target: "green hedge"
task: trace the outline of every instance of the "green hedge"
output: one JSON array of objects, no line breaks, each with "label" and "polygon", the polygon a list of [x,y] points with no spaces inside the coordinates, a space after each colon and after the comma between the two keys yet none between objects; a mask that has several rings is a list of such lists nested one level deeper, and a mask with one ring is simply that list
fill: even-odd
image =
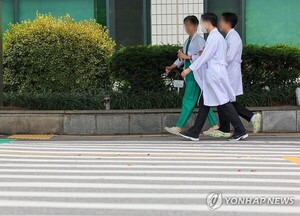
[{"label": "green hedge", "polygon": [[109,81],[108,68],[108,60],[114,50],[115,43],[108,35],[107,29],[101,25],[97,24],[95,20],[76,22],[67,15],[65,17],[55,18],[50,15],[45,15],[37,14],[36,19],[32,21],[28,20],[18,24],[10,25],[4,36],[4,82],[6,91],[49,91],[56,92],[93,90],[106,87]]},{"label": "green hedge", "polygon": [[[116,82],[114,91],[110,89],[106,94],[111,95],[111,109],[136,109],[169,108],[181,108],[181,95],[177,95],[174,90],[170,90],[170,78],[163,77],[165,66],[173,63],[176,58],[176,53],[179,48],[178,46],[162,45],[164,46],[140,46],[124,48],[116,52],[112,57],[109,64],[111,80]],[[268,106],[295,105],[296,102],[295,89],[300,86],[300,48],[282,45],[272,46],[260,46],[250,45],[245,47],[243,55],[243,76],[245,95],[238,98],[239,101],[247,106]],[[80,88],[80,92],[84,92],[87,87],[88,93],[68,93],[68,86],[60,86],[66,92],[40,93],[28,92],[18,88],[19,93],[7,93],[5,97],[5,105],[31,109],[103,109],[101,102],[105,94],[103,92],[95,93],[93,86]],[[171,77],[179,76],[178,70],[172,73]]]},{"label": "green hedge", "polygon": [[[130,90],[134,92],[146,91],[164,91],[169,89],[170,85],[170,79],[164,77],[165,71],[165,67],[172,64],[175,60],[177,56],[177,52],[180,47],[179,46],[164,45],[160,46],[138,46],[122,48],[113,55],[110,62],[110,73],[113,81],[117,83],[120,88],[123,89]],[[174,78],[175,76],[179,77],[179,72],[175,70],[170,76]]]},{"label": "green hedge", "polygon": [[[242,103],[248,106],[266,106],[289,105],[295,105],[295,91],[296,87],[300,86],[299,80],[300,74],[300,48],[283,45],[265,46],[249,45],[244,48],[242,69],[245,95],[237,99]],[[169,79],[161,78],[164,71],[164,67],[173,63],[176,58],[176,53],[179,48],[178,46],[162,45],[164,46],[141,46],[124,48],[114,54],[110,65],[110,69],[113,79],[122,83],[125,88],[135,90],[136,92],[149,90],[162,91],[169,89]],[[179,73],[173,72],[171,77],[177,74],[177,78]]]},{"label": "green hedge", "polygon": [[104,109],[102,102],[101,102],[106,95],[110,95],[111,99],[111,109],[146,109],[169,108],[177,108],[181,106],[181,96],[174,92],[166,91],[168,92],[150,92],[137,93],[133,95],[132,92],[104,92],[92,93],[88,92],[84,93],[65,93],[61,92],[57,93],[49,93],[45,92],[39,93],[32,92],[28,93],[23,92],[19,93],[13,92],[9,93],[5,93],[4,105],[10,107],[37,110],[99,110]]},{"label": "green hedge", "polygon": [[296,100],[295,89],[300,86],[300,49],[297,47],[293,47],[285,45],[265,46],[248,45],[244,48],[242,69],[243,73],[243,80],[245,92],[245,95],[239,99],[243,103],[249,106],[267,106],[290,105],[296,105]]}]

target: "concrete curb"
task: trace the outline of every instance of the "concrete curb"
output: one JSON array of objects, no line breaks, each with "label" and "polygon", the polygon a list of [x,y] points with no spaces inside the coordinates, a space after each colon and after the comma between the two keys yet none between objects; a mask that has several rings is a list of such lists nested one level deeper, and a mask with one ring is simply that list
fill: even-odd
[{"label": "concrete curb", "polygon": [[[179,109],[159,109],[155,110],[122,110],[100,111],[43,111],[21,110],[5,111],[7,110],[0,110],[0,134],[48,134],[71,135],[114,135],[137,134],[157,134],[164,133],[164,127],[169,126],[174,126],[180,113]],[[289,133],[300,132],[300,107],[254,107],[249,109],[255,112],[262,112],[263,123],[262,124],[262,132],[270,133],[275,132],[280,132]],[[186,127],[190,127],[193,123],[196,116],[196,111],[187,123]],[[244,120],[242,120],[248,131],[252,131],[252,125]],[[204,130],[208,129],[210,126],[206,123]]]}]

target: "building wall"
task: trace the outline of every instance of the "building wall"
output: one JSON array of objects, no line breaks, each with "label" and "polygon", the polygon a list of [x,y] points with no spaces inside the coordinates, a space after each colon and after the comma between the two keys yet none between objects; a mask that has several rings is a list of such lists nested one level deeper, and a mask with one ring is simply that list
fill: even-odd
[{"label": "building wall", "polygon": [[[200,17],[206,7],[208,11],[217,13],[219,15],[225,11],[232,11],[238,13],[240,20],[237,29],[242,36],[246,44],[256,44],[265,45],[282,43],[283,44],[300,45],[300,32],[298,29],[300,25],[300,0],[211,0],[151,0],[150,9],[145,3],[150,4],[150,0],[46,0],[19,0],[19,9],[14,11],[14,0],[3,0],[3,30],[6,31],[9,23],[13,23],[16,18],[20,21],[26,19],[32,19],[36,16],[36,12],[45,13],[51,13],[55,16],[62,16],[67,13],[77,20],[96,18],[98,22],[104,25],[110,23],[109,28],[114,38],[121,45],[134,45],[148,43],[150,37],[153,44],[182,44],[187,36],[184,30],[183,23],[184,16],[193,15]],[[151,30],[151,36],[148,27],[150,18],[152,23]],[[107,6],[107,2],[114,2],[113,7]],[[147,17],[151,7],[151,14],[149,20]],[[15,14],[18,10],[20,14]],[[110,7],[109,11],[106,10]]]},{"label": "building wall", "polygon": [[152,37],[152,43],[155,44],[183,44],[183,43],[187,36],[184,29],[183,22],[184,17],[191,15],[196,15],[199,19],[203,11],[203,0],[152,0],[151,5]]},{"label": "building wall", "polygon": [[14,12],[13,1],[11,0],[2,0],[2,16],[3,32],[5,32],[7,30],[8,26],[9,23],[13,23],[14,21],[14,14],[13,10]]},{"label": "building wall", "polygon": [[[76,20],[81,20],[94,18],[94,0],[19,0],[19,5],[17,17],[18,17],[20,21],[28,19],[34,19],[37,12],[42,13],[50,13],[55,16],[63,16],[68,13]],[[3,20],[4,32],[7,28],[8,24],[14,22],[14,5],[13,0],[3,0]]]},{"label": "building wall", "polygon": [[300,45],[300,1],[298,0],[246,0],[246,44],[258,44],[262,45],[275,44],[281,44]]},{"label": "building wall", "polygon": [[46,0],[19,0],[19,19],[22,20],[31,19],[35,18],[37,11],[41,13],[47,13],[51,12],[52,15],[57,16],[63,16],[68,13],[73,18],[77,20],[82,20],[87,19],[94,18],[94,0],[50,0],[52,1]]}]

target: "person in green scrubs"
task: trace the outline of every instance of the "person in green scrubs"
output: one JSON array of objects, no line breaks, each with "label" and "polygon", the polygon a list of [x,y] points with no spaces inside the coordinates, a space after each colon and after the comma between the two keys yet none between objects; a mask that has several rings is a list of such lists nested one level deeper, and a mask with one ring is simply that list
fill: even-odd
[{"label": "person in green scrubs", "polygon": [[[166,67],[166,73],[169,74],[174,68],[184,66],[184,68],[188,68],[200,55],[199,54],[204,48],[205,44],[205,40],[197,33],[198,29],[199,21],[196,16],[189,16],[184,19],[184,23],[185,29],[189,36],[184,45],[183,50],[178,50],[178,59],[170,66]],[[177,123],[175,127],[166,127],[165,130],[172,134],[178,135],[192,114],[195,107],[198,101],[200,94],[201,90],[199,86],[194,77],[193,73],[189,73],[185,79],[185,90],[183,99],[182,104],[182,110],[179,118]],[[208,135],[215,130],[219,129],[218,123],[212,109],[209,110],[208,120],[211,128],[203,133],[204,135]]]}]

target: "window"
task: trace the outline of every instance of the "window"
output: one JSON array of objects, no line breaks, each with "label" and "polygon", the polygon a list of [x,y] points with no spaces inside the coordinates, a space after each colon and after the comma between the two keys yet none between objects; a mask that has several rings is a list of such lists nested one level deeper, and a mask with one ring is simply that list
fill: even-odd
[{"label": "window", "polygon": [[151,6],[152,34],[152,44],[183,44],[187,36],[186,35],[183,24],[183,20],[186,16],[191,15],[196,15],[199,19],[203,11],[203,0],[151,0]]}]

